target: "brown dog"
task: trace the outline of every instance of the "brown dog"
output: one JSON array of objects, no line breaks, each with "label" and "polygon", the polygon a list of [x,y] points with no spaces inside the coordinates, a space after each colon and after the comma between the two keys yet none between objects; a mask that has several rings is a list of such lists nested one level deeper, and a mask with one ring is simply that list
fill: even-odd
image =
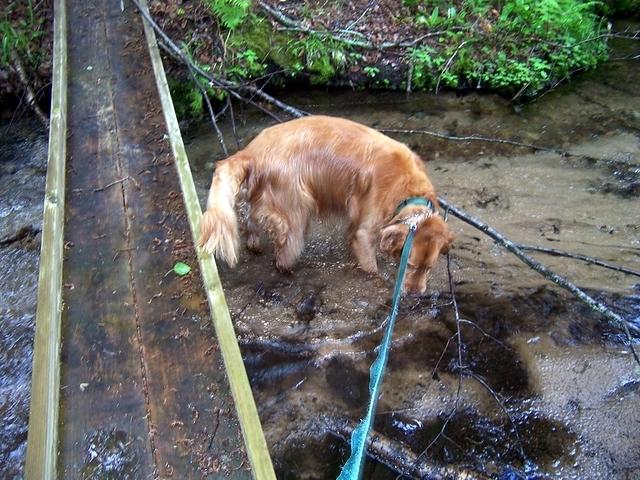
[{"label": "brown dog", "polygon": [[437,212],[438,205],[435,191],[428,177],[422,160],[406,146],[368,127],[345,119],[323,116],[311,116],[287,122],[265,129],[244,149],[217,164],[208,197],[207,208],[200,226],[201,233],[199,244],[233,267],[237,263],[239,244],[238,220],[234,209],[237,195],[244,186],[251,210],[247,223],[247,247],[254,252],[260,251],[260,238],[258,226],[264,226],[273,242],[278,271],[290,271],[303,249],[305,233],[311,217],[338,214],[349,220],[348,241],[360,267],[367,272],[378,272],[374,243],[380,238],[380,251],[398,259],[411,224],[417,228],[404,283],[405,291],[425,292],[428,275],[439,255],[447,252],[453,239],[446,224]]}]

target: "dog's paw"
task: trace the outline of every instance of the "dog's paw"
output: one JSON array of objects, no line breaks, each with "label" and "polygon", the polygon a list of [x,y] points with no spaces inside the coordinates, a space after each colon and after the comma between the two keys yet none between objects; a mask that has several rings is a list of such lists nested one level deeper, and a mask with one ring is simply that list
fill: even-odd
[{"label": "dog's paw", "polygon": [[263,253],[263,249],[261,245],[262,244],[251,244],[247,241],[246,247],[248,251],[255,255],[260,255]]},{"label": "dog's paw", "polygon": [[292,276],[293,274],[293,269],[290,267],[281,266],[277,264],[276,265],[276,270],[281,274],[288,276]]},{"label": "dog's paw", "polygon": [[358,264],[354,266],[359,270],[369,275],[370,276],[377,276],[378,274],[378,269],[376,264],[370,264],[366,265],[360,264]]}]

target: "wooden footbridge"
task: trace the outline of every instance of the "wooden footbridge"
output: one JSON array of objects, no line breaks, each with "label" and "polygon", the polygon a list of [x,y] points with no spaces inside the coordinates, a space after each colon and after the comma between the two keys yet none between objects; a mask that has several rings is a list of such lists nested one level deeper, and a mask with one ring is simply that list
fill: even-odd
[{"label": "wooden footbridge", "polygon": [[[152,28],[145,24],[134,4],[112,0],[55,0],[53,97],[33,367],[32,394],[25,473],[28,479],[79,478],[275,478],[274,473],[214,262],[194,248],[194,239],[201,213]],[[193,268],[184,276],[172,268],[179,261]]]}]

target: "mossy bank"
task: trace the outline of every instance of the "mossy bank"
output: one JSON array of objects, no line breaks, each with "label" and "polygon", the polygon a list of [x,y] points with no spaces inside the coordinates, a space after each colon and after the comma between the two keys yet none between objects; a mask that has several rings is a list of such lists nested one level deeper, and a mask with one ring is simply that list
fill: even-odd
[{"label": "mossy bank", "polygon": [[[577,73],[594,67],[608,58],[608,41],[612,34],[610,16],[638,15],[640,0],[623,0],[605,3],[574,0],[477,0],[448,2],[436,0],[337,0],[333,2],[245,0],[223,0],[149,1],[152,15],[170,36],[199,66],[217,76],[238,82],[254,82],[259,88],[274,89],[295,85],[340,86],[413,91],[453,89],[464,92],[477,89],[498,92],[516,101],[534,97],[562,83]],[[18,73],[22,66],[31,88],[46,109],[50,68],[52,1],[29,2],[10,2],[1,9],[0,28],[2,35],[2,53],[0,65],[0,90],[5,106],[15,106],[23,96],[25,80]],[[180,116],[199,116],[203,110],[202,96],[184,67],[167,58],[166,63]],[[211,97],[222,99],[225,93],[204,85]]]}]

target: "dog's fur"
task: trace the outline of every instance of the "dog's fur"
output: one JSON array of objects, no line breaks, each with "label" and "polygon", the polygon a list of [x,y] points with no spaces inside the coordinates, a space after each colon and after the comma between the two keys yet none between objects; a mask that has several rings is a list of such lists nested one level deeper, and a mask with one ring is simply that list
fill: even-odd
[{"label": "dog's fur", "polygon": [[259,225],[266,229],[274,245],[276,267],[281,271],[290,271],[303,249],[305,233],[311,217],[338,214],[349,220],[348,241],[360,267],[367,272],[378,272],[374,243],[379,239],[379,250],[398,259],[411,222],[418,224],[404,285],[407,291],[425,292],[428,275],[439,255],[448,251],[453,238],[442,218],[426,206],[410,205],[394,213],[399,204],[408,197],[423,197],[430,200],[436,209],[438,205],[435,191],[428,177],[422,160],[406,146],[370,128],[345,119],[323,116],[312,116],[287,122],[265,129],[247,147],[217,164],[208,197],[207,208],[200,226],[201,233],[199,244],[233,267],[238,262],[239,230],[234,206],[241,189],[246,189],[246,198],[251,208],[247,224],[247,248],[255,253],[260,251]]}]

